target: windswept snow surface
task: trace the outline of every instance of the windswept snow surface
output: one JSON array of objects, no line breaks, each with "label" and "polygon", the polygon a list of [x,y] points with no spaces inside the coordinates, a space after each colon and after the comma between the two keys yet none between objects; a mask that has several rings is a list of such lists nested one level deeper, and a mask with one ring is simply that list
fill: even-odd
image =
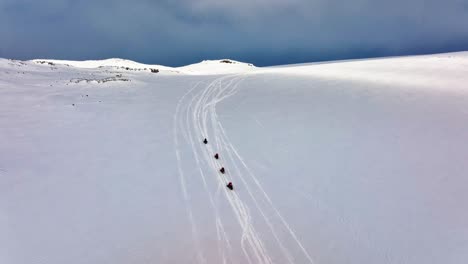
[{"label": "windswept snow surface", "polygon": [[[182,67],[170,74],[127,70],[109,65],[105,68],[43,64],[0,59],[0,263],[17,264],[44,263],[50,264],[205,263],[357,263],[436,263],[463,264],[468,262],[468,162],[468,53],[447,54],[260,68],[213,61]],[[234,183],[234,192],[224,187],[229,180]],[[220,160],[212,158],[215,153],[220,153]],[[223,165],[226,174],[218,173]],[[208,145],[201,143],[206,136]]]}]

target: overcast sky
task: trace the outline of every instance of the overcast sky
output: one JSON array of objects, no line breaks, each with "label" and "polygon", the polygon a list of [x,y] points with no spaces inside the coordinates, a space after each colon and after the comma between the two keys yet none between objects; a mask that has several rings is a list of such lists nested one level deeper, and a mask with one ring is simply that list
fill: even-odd
[{"label": "overcast sky", "polygon": [[260,65],[269,65],[339,59],[416,54],[468,50],[468,0],[234,0],[67,0],[0,0],[0,57],[20,59],[46,58],[79,60],[117,57],[135,60],[140,62],[176,66],[197,62],[204,59],[230,58]]}]

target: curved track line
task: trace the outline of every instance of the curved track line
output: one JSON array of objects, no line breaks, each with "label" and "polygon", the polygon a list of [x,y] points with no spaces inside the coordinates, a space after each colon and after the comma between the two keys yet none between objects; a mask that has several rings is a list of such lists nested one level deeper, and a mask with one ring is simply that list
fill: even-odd
[{"label": "curved track line", "polygon": [[[213,196],[208,185],[207,178],[203,170],[202,161],[200,158],[199,150],[197,150],[192,130],[190,128],[190,115],[191,110],[195,107],[193,104],[199,102],[204,97],[197,95],[193,97],[188,106],[188,110],[186,114],[186,123],[188,136],[188,140],[192,148],[193,155],[194,155],[197,166],[197,168],[202,180],[204,190],[208,196],[212,212],[214,216],[214,220],[216,227],[218,254],[223,258],[223,263],[227,261],[226,256],[225,247],[230,251],[231,246],[226,232],[220,218],[219,211],[214,201]],[[222,240],[226,245],[224,248],[221,244]],[[209,87],[215,84],[213,81],[208,87]]]},{"label": "curved track line", "polygon": [[[267,253],[263,242],[260,238],[259,234],[255,229],[252,223],[252,218],[248,207],[240,198],[236,192],[232,196],[226,196],[233,210],[242,229],[242,233],[241,246],[247,258],[250,259],[248,252],[249,250],[257,261],[256,263],[273,263]],[[208,124],[206,122],[209,110],[213,110],[215,105],[222,100],[233,94],[236,87],[233,83],[238,84],[237,79],[242,79],[238,77],[230,80],[228,84],[223,87],[221,85],[214,87],[208,91],[208,95],[212,96],[211,101],[207,102],[205,101],[201,109],[194,112],[195,120],[198,120],[198,127],[199,131],[203,131],[206,136],[208,133]],[[215,151],[212,150],[211,146],[207,146],[205,153],[208,162],[217,163],[212,160],[211,154]],[[224,178],[218,183],[224,185],[227,180],[225,177],[217,177],[216,179]],[[223,94],[224,91],[231,88],[231,92]],[[245,247],[246,243],[248,245],[250,250]],[[219,167],[212,165],[215,169]]]},{"label": "curved track line", "polygon": [[189,220],[191,226],[192,236],[195,246],[197,255],[197,259],[198,263],[207,263],[205,258],[201,250],[199,238],[198,233],[194,219],[192,210],[189,204],[190,198],[189,194],[188,194],[186,185],[186,181],[182,167],[182,163],[180,154],[180,150],[178,136],[178,115],[180,111],[181,105],[187,95],[191,93],[198,85],[199,83],[195,85],[185,94],[182,97],[178,102],[174,116],[173,132],[174,134],[174,141],[176,157],[178,165],[179,179],[184,199],[186,209]]}]

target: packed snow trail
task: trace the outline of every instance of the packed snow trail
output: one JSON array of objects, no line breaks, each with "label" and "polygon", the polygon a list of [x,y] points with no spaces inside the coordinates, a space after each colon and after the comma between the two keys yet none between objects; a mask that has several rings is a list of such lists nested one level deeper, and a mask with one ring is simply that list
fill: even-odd
[{"label": "packed snow trail", "polygon": [[[286,220],[275,206],[255,175],[250,169],[231,143],[218,117],[216,110],[216,105],[236,93],[241,82],[248,76],[238,74],[220,77],[200,88],[200,83],[196,83],[178,102],[174,119],[174,131],[176,155],[178,163],[180,182],[183,195],[187,205],[187,214],[192,227],[192,234],[197,252],[197,263],[206,263],[205,252],[200,252],[199,230],[194,217],[190,202],[190,196],[180,151],[182,142],[190,146],[192,153],[202,185],[212,212],[213,221],[216,231],[219,263],[236,263],[240,256],[233,256],[233,247],[239,247],[243,255],[243,260],[250,264],[259,263],[314,263],[312,258]],[[234,217],[240,228],[240,234],[227,233],[234,231],[226,229],[225,224],[228,216],[220,213],[220,205],[226,202],[231,209]],[[271,235],[283,257],[282,261],[272,259],[269,252],[277,249],[267,247],[266,235]],[[294,258],[291,252],[293,246],[302,253],[304,259],[300,261]],[[271,234],[261,233],[257,227],[259,222],[263,222]],[[287,244],[281,239],[281,232],[285,233],[295,242]],[[231,181],[235,184],[234,191],[230,191],[226,188],[226,184]],[[221,166],[226,168],[226,174],[218,173]],[[214,153],[220,153],[220,160],[214,159]],[[208,138],[208,144],[202,144],[202,138]]]}]

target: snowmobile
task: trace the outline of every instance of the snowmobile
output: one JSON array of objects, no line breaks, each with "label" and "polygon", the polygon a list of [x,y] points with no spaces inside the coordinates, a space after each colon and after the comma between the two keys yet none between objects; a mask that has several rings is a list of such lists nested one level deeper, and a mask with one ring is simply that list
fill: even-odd
[{"label": "snowmobile", "polygon": [[232,182],[230,182],[225,186],[231,190],[233,190],[233,186]]},{"label": "snowmobile", "polygon": [[223,175],[225,172],[225,171],[224,167],[220,167],[222,168],[219,170]]},{"label": "snowmobile", "polygon": [[219,159],[219,156],[217,152],[214,156],[215,159]]},{"label": "snowmobile", "polygon": [[206,138],[203,140],[204,145],[205,144],[209,143],[208,142]]}]

